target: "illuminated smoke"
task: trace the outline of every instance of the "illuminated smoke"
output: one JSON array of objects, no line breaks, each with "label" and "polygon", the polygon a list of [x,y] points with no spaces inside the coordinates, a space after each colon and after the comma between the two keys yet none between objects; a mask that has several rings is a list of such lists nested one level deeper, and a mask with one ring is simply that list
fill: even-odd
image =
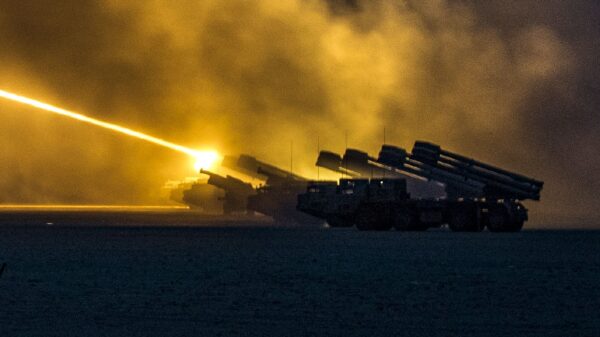
[{"label": "illuminated smoke", "polygon": [[[542,202],[529,206],[550,213],[597,214],[600,164],[597,154],[600,142],[599,41],[597,20],[600,4],[597,0],[518,0],[380,0],[263,0],[146,1],[124,0],[69,0],[57,1],[0,1],[0,87],[69,104],[81,111],[119,112],[119,116],[106,114],[93,117],[120,121],[193,148],[217,148],[228,153],[249,153],[281,167],[289,167],[289,142],[294,141],[294,172],[316,178],[315,162],[318,137],[322,148],[343,152],[347,130],[349,145],[377,154],[385,125],[388,142],[409,148],[415,139],[427,139],[458,152],[546,181]],[[153,203],[153,194],[166,180],[188,176],[190,165],[168,151],[161,151],[100,134],[90,135],[82,128],[30,114],[16,114],[11,106],[2,106],[0,129],[0,201],[17,202],[124,202],[144,198]]]}]

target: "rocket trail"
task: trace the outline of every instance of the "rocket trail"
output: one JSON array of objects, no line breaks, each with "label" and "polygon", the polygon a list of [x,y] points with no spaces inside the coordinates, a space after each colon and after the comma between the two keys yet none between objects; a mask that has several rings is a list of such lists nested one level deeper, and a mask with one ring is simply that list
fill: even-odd
[{"label": "rocket trail", "polygon": [[218,159],[218,154],[213,151],[199,151],[177,144],[137,131],[111,123],[86,116],[82,114],[67,110],[45,103],[9,92],[0,89],[0,97],[39,109],[67,117],[107,129],[133,137],[189,155],[197,159],[196,167],[205,167],[209,166]]},{"label": "rocket trail", "polygon": [[68,117],[87,123],[102,127],[108,129],[137,138],[193,156],[195,156],[197,151],[186,147],[163,140],[137,131],[114,124],[106,122],[77,113],[70,111],[26,97],[17,95],[0,89],[0,97],[27,105],[32,107]]}]

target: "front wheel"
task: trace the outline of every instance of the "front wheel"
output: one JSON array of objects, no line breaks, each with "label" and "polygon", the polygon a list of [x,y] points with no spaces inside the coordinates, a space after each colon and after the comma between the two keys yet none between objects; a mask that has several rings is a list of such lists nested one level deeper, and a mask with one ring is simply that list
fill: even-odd
[{"label": "front wheel", "polygon": [[352,227],[353,223],[352,222],[337,216],[332,216],[327,218],[327,224],[332,228],[339,228]]},{"label": "front wheel", "polygon": [[511,216],[505,207],[498,205],[489,209],[487,221],[487,227],[490,232],[517,232],[521,230],[524,224],[524,220],[516,218],[515,216]]}]

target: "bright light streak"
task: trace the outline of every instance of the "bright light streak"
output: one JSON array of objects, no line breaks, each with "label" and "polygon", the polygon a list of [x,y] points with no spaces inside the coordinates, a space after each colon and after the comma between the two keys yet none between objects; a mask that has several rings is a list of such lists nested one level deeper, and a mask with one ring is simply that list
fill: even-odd
[{"label": "bright light streak", "polygon": [[190,209],[186,206],[173,206],[151,205],[65,205],[47,204],[49,205],[41,204],[37,205],[23,204],[0,204],[0,212],[4,211],[23,210],[95,210],[169,210]]},{"label": "bright light streak", "polygon": [[198,151],[196,154],[196,161],[194,165],[194,170],[199,171],[202,169],[208,169],[212,167],[219,158],[219,156],[217,152],[213,151]]},{"label": "bright light streak", "polygon": [[86,116],[82,114],[67,110],[23,96],[8,92],[0,89],[0,97],[39,109],[54,113],[107,129],[143,140],[192,156],[196,159],[194,166],[196,170],[203,168],[208,168],[216,162],[219,158],[218,152],[212,151],[201,151],[193,149],[177,144],[140,132],[111,123]]}]

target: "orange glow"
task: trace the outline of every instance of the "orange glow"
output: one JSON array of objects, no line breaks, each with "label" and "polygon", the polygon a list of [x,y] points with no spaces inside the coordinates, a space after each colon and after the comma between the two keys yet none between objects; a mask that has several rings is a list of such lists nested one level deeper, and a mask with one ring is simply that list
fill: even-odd
[{"label": "orange glow", "polygon": [[197,151],[195,155],[196,160],[194,164],[194,168],[196,171],[200,171],[202,169],[209,169],[219,160],[219,156],[217,152],[215,151]]},{"label": "orange glow", "polygon": [[216,151],[201,151],[193,149],[177,144],[121,126],[86,116],[82,114],[70,111],[45,103],[26,97],[5,91],[0,89],[0,97],[39,109],[64,116],[107,129],[136,138],[186,154],[195,158],[194,168],[198,170],[202,168],[206,169],[211,167],[220,157]]},{"label": "orange glow", "polygon": [[49,204],[28,205],[22,204],[0,204],[0,211],[27,210],[105,210],[103,209],[110,210],[173,210],[190,209],[186,206],[172,206],[150,205],[71,205]]}]

